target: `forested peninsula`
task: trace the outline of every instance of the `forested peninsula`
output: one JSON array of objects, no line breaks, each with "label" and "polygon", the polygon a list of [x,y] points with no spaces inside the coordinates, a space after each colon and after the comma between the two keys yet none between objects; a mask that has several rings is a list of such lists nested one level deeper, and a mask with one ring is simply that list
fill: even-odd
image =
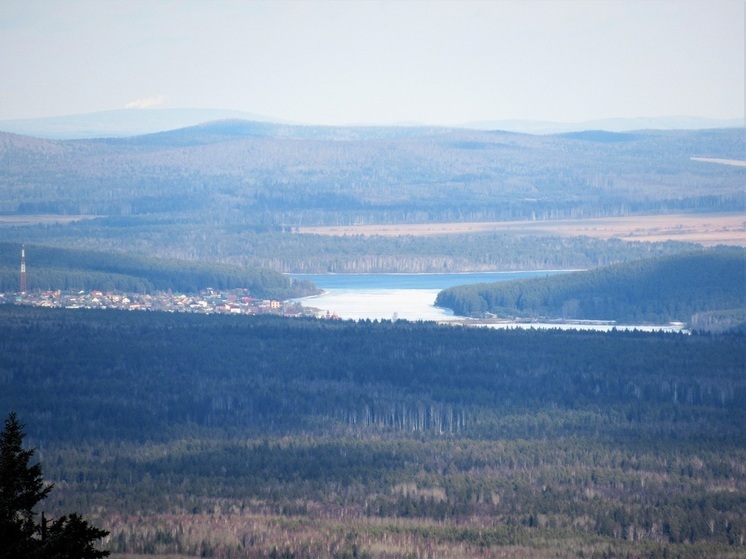
[{"label": "forested peninsula", "polygon": [[744,327],[746,316],[746,252],[737,246],[670,255],[613,265],[585,271],[515,281],[452,287],[437,294],[436,305],[453,309],[455,314],[478,317],[492,316],[503,317],[597,320],[613,320],[626,324],[684,322],[693,327],[723,328]]},{"label": "forested peninsula", "polygon": [[[255,297],[264,298],[285,299],[316,294],[319,290],[308,281],[295,280],[275,271],[232,266],[222,264],[147,257],[124,253],[81,250],[27,244],[25,251],[29,290],[93,290],[138,293],[151,293],[155,291],[168,291],[194,293],[207,288],[222,290],[233,289],[247,289]],[[0,292],[16,292],[19,288],[19,272],[21,245],[17,243],[0,242]]]}]

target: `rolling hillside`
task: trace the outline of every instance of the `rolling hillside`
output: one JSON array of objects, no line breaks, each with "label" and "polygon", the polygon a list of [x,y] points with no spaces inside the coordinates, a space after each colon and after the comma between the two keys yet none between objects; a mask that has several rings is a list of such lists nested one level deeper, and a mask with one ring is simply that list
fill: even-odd
[{"label": "rolling hillside", "polygon": [[[308,282],[292,280],[286,276],[270,270],[250,269],[224,265],[142,257],[121,253],[109,253],[28,245],[26,249],[26,259],[29,290],[92,290],[149,293],[153,291],[169,291],[192,293],[210,287],[217,289],[248,289],[256,297],[284,299],[312,294],[318,291]],[[20,246],[14,243],[0,242],[0,292],[17,292],[19,283]]]},{"label": "rolling hillside", "polygon": [[[245,119],[263,122],[281,122],[270,117],[239,111],[191,108],[151,108],[147,109],[121,109],[53,117],[5,120],[0,121],[0,131],[53,139],[77,139],[107,137],[124,137],[159,132],[181,128],[221,119]],[[528,120],[512,120],[469,122],[457,127],[481,130],[503,130],[515,132],[543,134],[602,129],[610,131],[624,131],[646,129],[700,129],[741,127],[744,119],[716,119],[680,116],[675,117],[641,118],[621,118],[569,123]]]},{"label": "rolling hillside", "polygon": [[743,129],[612,132],[589,132],[550,136],[458,129],[415,127],[329,127],[297,126],[229,119],[167,132],[124,138],[57,141],[0,133],[0,217],[44,214],[98,217],[76,223],[3,228],[4,239],[37,244],[126,252],[179,259],[234,263],[286,272],[462,271],[554,267],[582,268],[696,247],[666,244],[617,244],[511,235],[460,235],[456,238],[412,239],[321,239],[297,233],[300,227],[331,225],[397,224],[571,219],[694,212],[735,212],[744,210],[743,184],[746,168],[695,160],[691,158],[739,159],[746,150]]},{"label": "rolling hillside", "polygon": [[742,203],[743,169],[709,165],[690,160],[692,156],[740,159],[746,150],[746,137],[741,129],[693,131],[653,131],[535,136],[516,133],[433,128],[341,128],[292,126],[233,120],[137,137],[113,139],[52,141],[0,133],[0,211],[15,213],[101,214],[109,215],[183,214],[197,211],[223,221],[255,222],[259,215],[271,216],[276,225],[352,223],[362,218],[369,222],[441,220],[469,220],[564,217],[705,208],[732,210]]}]

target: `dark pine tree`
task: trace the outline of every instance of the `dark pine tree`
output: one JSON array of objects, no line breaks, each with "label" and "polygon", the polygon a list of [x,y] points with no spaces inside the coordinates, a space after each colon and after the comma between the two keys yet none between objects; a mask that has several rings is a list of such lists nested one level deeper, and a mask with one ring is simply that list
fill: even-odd
[{"label": "dark pine tree", "polygon": [[41,522],[37,522],[34,507],[47,497],[53,486],[44,484],[40,463],[29,465],[35,450],[24,450],[22,445],[24,435],[23,426],[18,420],[16,414],[11,412],[6,421],[4,429],[0,437],[0,559],[97,559],[108,556],[109,552],[95,549],[94,542],[109,533],[91,526],[76,513],[61,517],[48,525],[43,516]]}]

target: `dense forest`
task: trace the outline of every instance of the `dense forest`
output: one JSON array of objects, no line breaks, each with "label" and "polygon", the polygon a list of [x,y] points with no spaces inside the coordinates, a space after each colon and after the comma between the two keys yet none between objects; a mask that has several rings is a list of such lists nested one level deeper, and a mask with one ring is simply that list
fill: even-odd
[{"label": "dense forest", "polygon": [[467,316],[488,316],[534,318],[613,320],[625,323],[664,323],[675,321],[690,323],[697,313],[718,313],[722,318],[729,316],[742,322],[727,322],[725,326],[741,326],[746,320],[746,251],[736,247],[722,248],[663,256],[550,277],[453,287],[439,293],[435,304],[453,309],[456,314]]},{"label": "dense forest", "polygon": [[54,141],[0,133],[0,212],[111,215],[178,214],[203,213],[214,219],[251,224],[270,215],[277,225],[445,221],[479,221],[527,218],[580,217],[689,210],[732,211],[743,207],[742,168],[693,162],[691,156],[740,159],[746,146],[742,129],[683,131],[643,131],[625,134],[604,132],[543,136],[503,132],[420,127],[354,128],[287,126],[238,120],[215,122],[179,130],[128,138]]},{"label": "dense forest", "polygon": [[743,557],[746,552],[746,402],[745,337],[737,335],[471,329],[427,323],[228,317],[30,308],[5,304],[0,309],[0,413],[16,410],[56,490],[48,511],[76,509],[112,534],[104,544],[115,553],[215,557],[506,557]]},{"label": "dense forest", "polygon": [[[255,230],[250,228],[204,225],[198,228],[141,218],[101,218],[63,225],[42,225],[23,227],[7,227],[2,230],[5,239],[41,245],[153,256],[169,259],[219,263],[269,269],[285,273],[378,273],[385,272],[432,273],[462,271],[491,271],[565,269],[585,269],[613,263],[697,249],[699,245],[681,242],[626,242],[616,239],[605,240],[586,237],[551,237],[494,233],[476,233],[430,237],[404,236],[399,237],[363,236],[332,237],[302,234],[280,229]],[[17,255],[13,255],[12,265],[17,267]]]},{"label": "dense forest", "polygon": [[[29,290],[94,290],[139,293],[150,293],[154,291],[167,291],[195,293],[204,288],[225,289],[248,289],[254,297],[285,299],[315,294],[319,291],[309,282],[292,279],[275,271],[263,269],[247,269],[243,267],[165,259],[150,258],[121,253],[110,253],[29,245],[25,247],[26,258],[27,282]],[[16,292],[19,288],[19,273],[21,246],[15,243],[0,242],[0,292]]]},{"label": "dense forest", "polygon": [[520,295],[490,307],[476,291],[460,298],[475,312],[546,314],[558,306],[565,316],[596,318],[609,310],[639,320],[690,318],[693,335],[618,331],[503,330],[394,321],[359,321],[34,308],[0,304],[0,417],[16,412],[54,490],[43,506],[50,519],[74,509],[111,534],[100,544],[121,559],[207,557],[227,559],[426,558],[746,558],[746,337],[735,325],[743,322],[743,250],[701,251],[693,244],[503,233],[330,237],[300,233],[307,226],[526,220],[744,211],[744,168],[695,159],[743,159],[746,137],[741,128],[691,131],[584,132],[549,136],[425,127],[318,127],[223,120],[175,131],[125,138],[51,141],[0,132],[0,287],[17,291],[20,245],[25,242],[29,290],[62,289],[138,291],[245,288],[257,296],[283,298],[309,293],[313,286],[294,282],[277,272],[335,273],[590,269],[624,262],[550,283],[511,285]]},{"label": "dense forest", "polygon": [[617,245],[601,241],[550,239],[545,249],[541,239],[493,235],[390,239],[322,238],[294,233],[298,227],[317,225],[535,220],[691,212],[731,212],[744,210],[743,167],[695,161],[692,157],[740,159],[746,149],[743,129],[683,131],[593,132],[544,136],[503,132],[420,127],[348,128],[281,125],[243,121],[221,121],[169,132],[127,138],[54,141],[0,133],[0,215],[54,214],[98,217],[72,224],[4,227],[5,240],[49,245],[261,267],[283,272],[421,272],[589,267],[640,257],[645,250],[671,252],[674,247]]}]

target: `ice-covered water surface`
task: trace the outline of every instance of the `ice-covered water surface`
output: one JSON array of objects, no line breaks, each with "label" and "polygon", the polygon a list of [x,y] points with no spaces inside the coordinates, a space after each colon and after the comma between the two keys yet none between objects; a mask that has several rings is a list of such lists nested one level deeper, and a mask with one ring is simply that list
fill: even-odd
[{"label": "ice-covered water surface", "polygon": [[475,326],[498,328],[542,328],[577,329],[609,331],[615,328],[621,330],[635,329],[649,331],[682,331],[683,325],[621,325],[591,321],[561,322],[480,323],[454,315],[451,310],[435,307],[434,302],[439,291],[451,286],[544,276],[562,272],[554,271],[533,271],[529,272],[477,273],[473,274],[383,274],[293,275],[293,277],[312,281],[325,292],[317,296],[299,299],[304,306],[319,309],[322,315],[327,314],[343,319],[360,320],[382,320],[401,319],[413,321],[452,321],[467,322]]},{"label": "ice-covered water surface", "polygon": [[486,283],[545,276],[561,272],[556,271],[512,271],[504,272],[421,274],[292,274],[293,278],[309,280],[325,291],[323,295],[301,299],[304,306],[317,308],[343,319],[364,319],[379,320],[396,318],[410,320],[441,320],[455,317],[451,310],[434,307],[434,302],[439,291],[452,286],[479,283]]},{"label": "ice-covered water surface", "polygon": [[377,320],[399,318],[413,321],[422,320],[441,320],[454,317],[450,310],[434,307],[434,301],[440,289],[328,289],[324,294],[314,297],[305,298],[301,300],[304,306],[317,308],[343,319],[352,319],[356,320],[365,319]]}]

